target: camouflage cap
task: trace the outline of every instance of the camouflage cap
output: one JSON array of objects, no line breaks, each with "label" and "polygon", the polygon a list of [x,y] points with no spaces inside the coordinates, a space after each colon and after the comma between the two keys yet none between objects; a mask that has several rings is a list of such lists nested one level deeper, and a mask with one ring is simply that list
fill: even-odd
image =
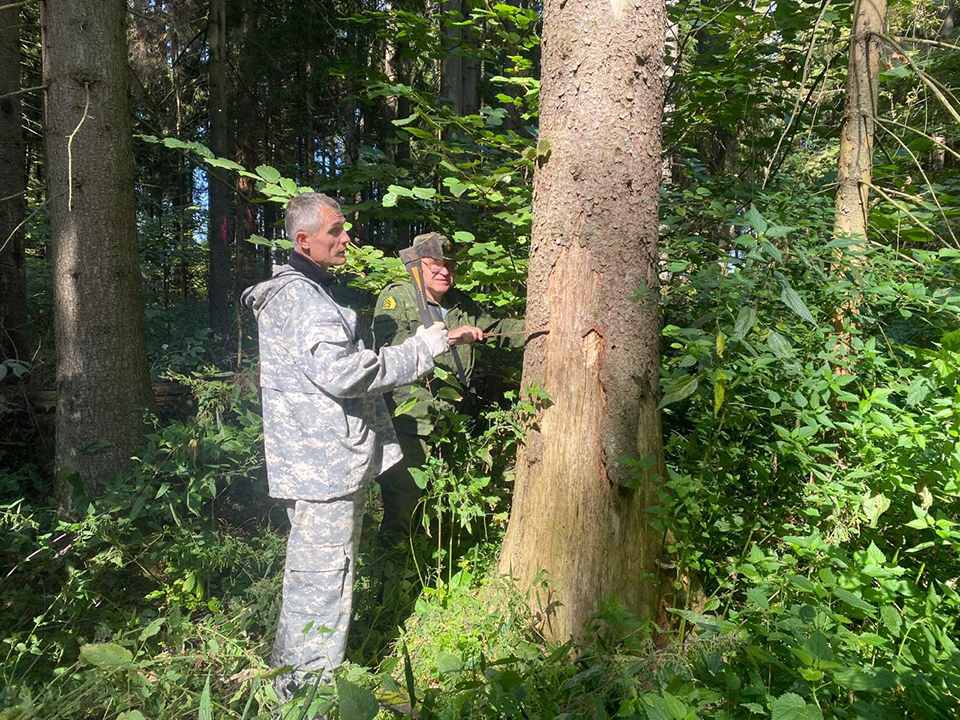
[{"label": "camouflage cap", "polygon": [[441,261],[455,259],[455,248],[453,243],[448,237],[436,232],[431,232],[416,236],[411,247],[400,251],[400,256],[404,263],[408,263],[418,259],[429,258]]}]

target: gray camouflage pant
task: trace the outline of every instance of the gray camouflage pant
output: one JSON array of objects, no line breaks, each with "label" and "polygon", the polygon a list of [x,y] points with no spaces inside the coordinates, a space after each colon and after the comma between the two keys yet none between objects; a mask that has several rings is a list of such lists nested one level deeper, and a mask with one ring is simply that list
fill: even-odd
[{"label": "gray camouflage pant", "polygon": [[282,699],[287,699],[291,690],[302,681],[306,673],[317,671],[325,675],[344,661],[346,642],[352,611],[352,587],[366,494],[363,489],[351,495],[325,502],[296,501],[294,507],[288,510],[291,526],[288,542],[280,614],[273,652],[272,666],[292,665],[295,671],[279,679],[276,684]]}]

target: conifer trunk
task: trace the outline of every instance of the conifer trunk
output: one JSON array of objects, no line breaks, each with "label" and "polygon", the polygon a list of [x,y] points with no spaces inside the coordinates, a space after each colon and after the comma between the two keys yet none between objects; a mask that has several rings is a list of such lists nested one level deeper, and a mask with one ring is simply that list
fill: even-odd
[{"label": "conifer trunk", "polygon": [[14,93],[20,90],[20,9],[0,10],[0,109],[0,359],[15,358],[26,361],[29,356],[27,345],[27,304],[23,223],[25,211],[25,159],[20,96]]},{"label": "conifer trunk", "polygon": [[[534,214],[526,316],[529,329],[549,328],[549,333],[527,344],[522,386],[538,383],[551,394],[553,403],[528,430],[527,442],[518,459],[514,501],[499,568],[525,585],[546,569],[550,590],[536,602],[546,612],[545,631],[555,641],[581,636],[583,625],[611,595],[638,616],[656,612],[659,592],[655,562],[661,552],[661,537],[649,525],[655,478],[664,472],[659,410],[657,196],[661,173],[661,118],[665,11],[662,1],[620,0],[548,0],[544,5],[539,165],[534,176]],[[647,459],[648,468],[636,479],[618,458]],[[642,288],[643,301],[631,299]]]},{"label": "conifer trunk", "polygon": [[41,5],[46,122],[45,149],[53,266],[54,316],[57,369],[56,468],[61,503],[70,501],[70,476],[79,475],[90,490],[95,490],[103,476],[129,467],[134,449],[144,440],[143,412],[153,403],[147,363],[139,262],[136,241],[134,178],[124,0],[48,0]]},{"label": "conifer trunk", "polygon": [[[229,298],[231,261],[229,220],[230,208],[230,190],[229,181],[222,172],[210,167],[207,172],[209,212],[208,229],[209,261],[208,284],[208,295],[211,331],[215,338],[224,339],[229,331],[231,315]],[[225,158],[230,156],[230,146],[228,133],[225,14],[225,0],[211,0],[208,22],[209,64],[209,96],[208,103],[210,127],[209,147],[217,157]]]},{"label": "conifer trunk", "polygon": [[468,115],[477,113],[479,105],[478,79],[479,73],[479,63],[477,58],[471,51],[476,52],[476,43],[469,28],[455,24],[470,16],[469,0],[446,0],[440,5],[442,13],[459,13],[462,17],[456,20],[447,15],[443,15],[445,55],[441,64],[441,94],[453,102],[455,114]]}]

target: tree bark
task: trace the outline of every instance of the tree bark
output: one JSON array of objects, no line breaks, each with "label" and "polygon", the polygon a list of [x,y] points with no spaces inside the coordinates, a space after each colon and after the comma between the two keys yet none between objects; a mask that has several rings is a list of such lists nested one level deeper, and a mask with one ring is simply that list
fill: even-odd
[{"label": "tree bark", "polygon": [[[869,188],[872,178],[872,161],[878,93],[881,46],[879,36],[884,30],[887,0],[856,0],[853,12],[853,24],[848,53],[848,71],[838,161],[838,186],[835,201],[835,220],[833,234],[836,239],[850,238],[860,241],[866,240],[869,209]],[[839,334],[840,344],[849,353],[852,346],[850,324],[861,302],[855,289],[849,298],[836,309],[832,324]],[[839,271],[850,270],[856,272],[862,261],[862,256],[854,254],[847,268],[839,267]],[[863,246],[859,242],[850,249]]]},{"label": "tree bark", "polygon": [[469,17],[470,11],[469,0],[447,0],[440,5],[446,52],[441,64],[441,94],[453,102],[455,113],[459,115],[469,115],[478,113],[479,101],[478,81],[479,71],[479,61],[475,54],[476,42],[469,28],[453,25],[454,20],[445,13],[458,13],[462,16],[461,20]]},{"label": "tree bark", "polygon": [[15,94],[20,88],[20,9],[0,11],[0,96],[7,96],[0,99],[0,361],[9,358],[25,360],[29,357],[27,331],[27,302],[23,223],[25,212],[25,159],[20,96]]},{"label": "tree bark", "polygon": [[[407,44],[391,35],[387,41],[385,52],[385,73],[390,83],[405,84],[409,83],[409,66],[403,54]],[[410,116],[409,100],[403,96],[387,96],[384,111],[384,137],[398,136],[391,120]],[[412,237],[410,224],[389,219],[384,222],[385,241],[380,245],[387,248],[403,248],[410,244]],[[386,153],[391,162],[399,168],[408,163],[410,155],[410,143],[404,132],[402,137],[397,137],[398,142],[386,144]],[[398,10],[413,10],[411,0],[387,0],[386,5],[387,11]]]},{"label": "tree bark", "polygon": [[[661,534],[652,530],[646,510],[653,504],[655,479],[664,474],[659,402],[657,200],[661,171],[662,60],[665,18],[663,2],[550,0],[544,4],[540,160],[534,179],[534,211],[526,318],[529,329],[549,328],[549,334],[529,342],[524,358],[523,387],[538,383],[551,394],[552,403],[528,429],[527,442],[518,459],[514,501],[499,568],[525,585],[546,569],[550,594],[539,600],[548,636],[557,641],[582,637],[584,623],[596,612],[599,603],[613,596],[637,616],[656,612],[659,593],[656,562],[661,550]],[[649,460],[637,486],[629,469],[617,461],[623,457]],[[630,299],[642,287],[643,301]]]},{"label": "tree bark", "polygon": [[[238,197],[236,227],[236,266],[237,286],[238,292],[262,279],[262,264],[258,247],[247,241],[257,231],[257,206],[253,204],[254,192],[254,180],[238,175],[235,180],[235,189]],[[236,161],[248,169],[254,168],[257,164],[257,131],[255,99],[245,92],[241,81],[235,104],[237,112],[237,134]],[[258,21],[258,9],[251,4],[244,4],[241,13],[241,20],[237,35],[244,54],[249,52],[250,36]],[[245,57],[239,66],[242,72],[251,68],[251,61]]]},{"label": "tree bark", "polygon": [[[208,296],[211,332],[215,338],[224,339],[229,333],[231,317],[229,296],[231,259],[229,222],[230,206],[230,188],[228,178],[217,168],[209,168],[207,172],[209,213],[208,220],[209,268],[208,275]],[[208,105],[210,125],[209,147],[218,158],[230,157],[230,146],[228,133],[225,16],[225,0],[211,0],[208,23],[209,63],[209,94]]]},{"label": "tree bark", "polygon": [[883,32],[886,12],[886,0],[857,0],[854,7],[853,29],[850,41],[844,110],[838,164],[838,182],[834,236],[865,238],[868,215],[868,198],[872,172],[872,159],[879,79],[879,64],[881,53],[879,34]]},{"label": "tree bark", "polygon": [[77,474],[93,492],[103,476],[128,468],[133,451],[144,439],[143,411],[153,404],[146,354],[139,262],[136,243],[134,178],[124,2],[120,0],[46,0],[42,5],[43,74],[46,87],[46,166],[53,263],[54,317],[57,369],[56,466],[59,496],[63,505],[69,503],[71,484],[67,481]]}]

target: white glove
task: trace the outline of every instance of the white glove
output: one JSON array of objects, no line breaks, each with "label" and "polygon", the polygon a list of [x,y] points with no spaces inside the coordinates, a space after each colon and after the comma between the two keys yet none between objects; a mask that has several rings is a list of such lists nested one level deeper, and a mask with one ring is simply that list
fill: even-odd
[{"label": "white glove", "polygon": [[426,344],[428,349],[435,359],[449,349],[447,329],[443,322],[437,321],[428,327],[420,326],[414,335],[419,338]]}]

